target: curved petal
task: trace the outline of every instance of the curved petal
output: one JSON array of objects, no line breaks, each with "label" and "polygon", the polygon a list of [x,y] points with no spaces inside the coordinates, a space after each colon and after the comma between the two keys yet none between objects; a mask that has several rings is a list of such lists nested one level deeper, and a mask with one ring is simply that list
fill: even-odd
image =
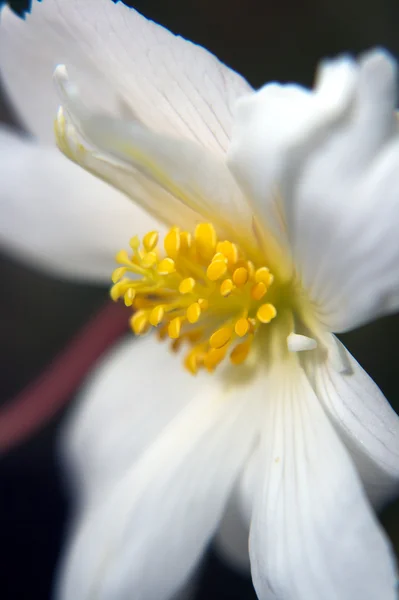
[{"label": "curved petal", "polygon": [[323,65],[320,70],[314,93],[295,85],[268,84],[251,96],[241,99],[237,102],[232,142],[228,154],[228,164],[247,195],[252,200],[255,213],[265,228],[273,233],[283,244],[287,243],[287,224],[284,212],[284,195],[291,185],[292,180],[323,137],[330,134],[332,128],[344,119],[349,109],[356,82],[356,68],[354,62],[344,57],[334,62]]},{"label": "curved petal", "polygon": [[395,600],[397,591],[397,575],[394,557],[388,541],[373,514],[350,458],[327,418],[303,372],[295,366],[290,373],[285,369],[275,370],[275,398],[265,406],[262,458],[264,465],[264,476],[260,479],[252,520],[250,538],[250,554],[254,585],[260,600],[356,600]]},{"label": "curved petal", "polygon": [[22,259],[35,267],[40,267],[58,276],[102,282],[110,284],[110,278],[115,266],[114,256],[135,233],[142,234],[157,227],[157,223],[138,207],[118,192],[67,160],[56,148],[40,146],[5,129],[0,129],[0,244],[4,250]]},{"label": "curved petal", "polygon": [[216,549],[223,559],[235,569],[246,574],[250,572],[249,549],[248,550],[249,536],[249,524],[245,519],[243,514],[240,495],[239,491],[235,489],[230,498],[215,538],[215,545]]},{"label": "curved petal", "polygon": [[168,225],[177,225],[192,229],[199,220],[209,220],[225,232],[230,228],[235,234],[237,227],[245,229],[244,239],[248,237],[248,231],[251,227],[251,217],[245,198],[223,161],[191,141],[162,136],[149,130],[136,122],[123,120],[96,114],[83,103],[77,85],[70,81],[65,67],[60,65],[55,71],[55,81],[59,90],[62,107],[58,114],[56,125],[57,144],[66,156],[128,194],[134,191],[134,182],[140,181],[159,190],[153,197],[136,198],[146,210]]},{"label": "curved petal", "polygon": [[[201,388],[209,384],[209,375],[199,374],[195,378],[182,368],[180,357],[170,351],[165,343],[159,343],[153,334],[139,340],[130,336],[111,351],[97,367],[82,391],[62,437],[62,455],[71,477],[73,487],[84,503],[98,497],[126,472],[163,429]],[[163,376],[155,377],[150,375],[154,368],[160,373],[176,372],[169,394]]]},{"label": "curved petal", "polygon": [[[255,494],[258,484],[259,473],[262,466],[260,462],[259,439],[257,439],[254,448],[241,473],[231,496],[215,539],[216,548],[224,559],[236,569],[245,573],[249,571],[250,567],[249,550],[249,533]],[[260,393],[263,398],[264,393],[264,388]]]},{"label": "curved petal", "polygon": [[1,13],[0,44],[0,68],[11,99],[29,129],[45,141],[53,141],[52,122],[59,104],[50,78],[57,64],[66,64],[90,104],[115,115],[130,115],[156,131],[197,141],[214,152],[220,153],[226,150],[232,126],[231,107],[236,98],[252,90],[245,80],[218,61],[212,54],[155,24],[120,2],[115,3],[109,0],[58,0],[43,2],[32,0],[31,12],[22,21],[5,6]]},{"label": "curved petal", "polygon": [[[95,597],[100,600],[129,599],[134,589],[135,600],[167,599],[186,581],[216,529],[239,471],[250,451],[257,422],[254,400],[250,388],[233,387],[229,391],[220,379],[213,378],[194,398],[186,398],[188,404],[167,426],[137,462],[117,478],[111,489],[106,488],[103,495],[85,511],[75,527],[75,532],[65,558],[59,586],[59,599],[78,597],[82,600]],[[167,402],[166,390],[173,394],[180,374],[178,370],[167,372],[155,370],[149,355],[145,370],[147,377],[157,390],[158,378],[163,384],[163,400]]]},{"label": "curved petal", "polygon": [[338,433],[351,454],[371,500],[377,505],[392,498],[399,490],[399,418],[374,382],[339,341],[331,342],[338,345],[338,350],[342,353],[349,368],[346,372],[339,372],[329,360],[325,360],[318,350],[304,358],[306,367],[317,395],[331,419]]},{"label": "curved petal", "polygon": [[399,245],[397,241],[397,232],[399,225],[399,147],[398,126],[394,111],[397,99],[396,66],[393,59],[381,51],[373,51],[360,61],[356,95],[350,117],[330,137],[323,139],[315,153],[307,158],[286,202],[291,244],[301,279],[316,306],[321,320],[332,331],[339,332],[353,328],[399,307]]}]

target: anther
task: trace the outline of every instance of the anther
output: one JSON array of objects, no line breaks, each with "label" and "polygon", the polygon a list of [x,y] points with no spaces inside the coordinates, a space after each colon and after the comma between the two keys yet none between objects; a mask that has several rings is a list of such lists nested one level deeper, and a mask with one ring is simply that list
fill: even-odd
[{"label": "anther", "polygon": [[146,251],[149,252],[153,250],[156,246],[158,242],[159,236],[158,232],[156,231],[149,231],[143,238],[143,245]]},{"label": "anther", "polygon": [[216,281],[225,275],[227,269],[227,265],[225,261],[219,260],[215,260],[210,263],[208,267],[206,272],[207,276],[210,281]]},{"label": "anther", "polygon": [[157,269],[159,274],[162,275],[167,275],[172,273],[176,271],[174,259],[168,257],[162,260],[161,260],[159,264]]},{"label": "anther", "polygon": [[182,321],[180,317],[175,317],[175,318],[171,320],[168,326],[168,333],[169,337],[173,339],[177,339],[180,335]]},{"label": "anther", "polygon": [[143,334],[147,330],[148,326],[148,321],[146,312],[143,310],[138,310],[132,317],[130,321],[133,330],[136,335]]},{"label": "anther", "polygon": [[164,247],[167,255],[172,258],[175,259],[179,253],[181,240],[180,236],[180,232],[177,227],[171,229],[166,235],[164,239]]},{"label": "anther", "polygon": [[236,269],[235,270],[232,278],[234,283],[237,287],[241,287],[245,285],[248,280],[248,272],[246,268],[244,267],[240,267]]},{"label": "anther", "polygon": [[151,312],[149,319],[150,324],[155,327],[159,325],[161,322],[164,316],[165,312],[164,307],[161,305],[157,305]]},{"label": "anther", "polygon": [[132,288],[128,288],[124,295],[124,302],[127,307],[132,306],[133,302],[134,299],[136,294],[134,289]]},{"label": "anther", "polygon": [[248,339],[248,340],[236,345],[232,351],[230,355],[230,359],[233,364],[238,365],[243,363],[247,359],[250,349],[251,349],[252,339]]},{"label": "anther", "polygon": [[243,337],[248,333],[250,326],[250,324],[247,318],[239,318],[235,324],[235,332],[239,337]]},{"label": "anther", "polygon": [[188,321],[193,324],[197,322],[200,317],[201,313],[201,308],[198,302],[195,302],[190,305],[187,309],[186,314]]},{"label": "anther", "polygon": [[112,276],[112,281],[115,285],[117,283],[126,272],[127,271],[127,267],[119,267],[113,271]]},{"label": "anther", "polygon": [[261,267],[255,271],[255,279],[256,283],[260,282],[264,283],[266,287],[270,286],[273,281],[273,275],[272,275],[267,267]]},{"label": "anther", "polygon": [[144,268],[151,268],[157,261],[157,256],[155,252],[151,251],[146,253],[143,257],[141,261],[141,266]]},{"label": "anther", "polygon": [[192,292],[194,288],[195,284],[195,279],[191,277],[184,279],[179,285],[179,292],[184,295]]},{"label": "anther", "polygon": [[232,335],[232,331],[231,327],[225,326],[219,329],[212,334],[210,338],[209,343],[212,348],[221,348],[227,344],[231,339]]},{"label": "anther", "polygon": [[226,279],[221,283],[220,288],[220,294],[224,297],[225,297],[229,296],[234,288],[234,285],[231,279]]},{"label": "anther", "polygon": [[259,307],[259,308],[257,312],[257,317],[260,322],[265,324],[270,322],[276,316],[277,312],[275,308],[272,304],[264,304]]},{"label": "anther", "polygon": [[261,281],[260,281],[253,286],[251,290],[251,296],[253,299],[258,301],[261,300],[266,293],[267,289],[265,284]]},{"label": "anther", "polygon": [[197,225],[195,231],[194,236],[198,246],[199,251],[205,259],[210,258],[214,253],[217,241],[216,231],[211,223],[202,223]]}]

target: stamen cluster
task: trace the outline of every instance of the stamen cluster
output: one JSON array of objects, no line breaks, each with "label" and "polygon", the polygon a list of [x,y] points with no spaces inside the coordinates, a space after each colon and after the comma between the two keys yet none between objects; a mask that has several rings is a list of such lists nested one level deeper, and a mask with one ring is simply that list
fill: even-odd
[{"label": "stamen cluster", "polygon": [[[246,360],[256,332],[261,325],[269,323],[277,314],[273,304],[263,302],[274,277],[266,266],[256,268],[252,261],[247,260],[237,245],[227,240],[219,241],[212,223],[197,224],[194,235],[173,226],[163,239],[164,253],[158,247],[159,235],[155,230],[144,235],[141,243],[137,236],[130,240],[131,254],[122,249],[115,259],[120,266],[112,274],[113,286],[110,294],[115,301],[122,297],[126,305],[136,309],[130,320],[134,334],[143,335],[152,327],[159,327],[159,338],[172,338],[172,347],[176,352],[185,341],[191,348],[186,355],[184,364],[193,375],[202,367],[211,372],[229,354],[232,364],[240,364]],[[140,277],[131,279],[132,274]]]}]

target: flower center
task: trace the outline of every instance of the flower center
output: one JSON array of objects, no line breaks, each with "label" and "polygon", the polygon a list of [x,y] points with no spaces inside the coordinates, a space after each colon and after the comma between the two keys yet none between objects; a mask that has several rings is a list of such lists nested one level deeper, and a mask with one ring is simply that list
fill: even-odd
[{"label": "flower center", "polygon": [[[228,240],[218,240],[214,227],[209,222],[197,225],[193,235],[176,227],[171,228],[163,240],[164,253],[158,246],[159,237],[157,231],[151,231],[144,236],[141,242],[137,236],[130,240],[131,254],[122,249],[115,259],[120,266],[113,272],[111,296],[115,301],[120,298],[135,310],[130,322],[135,335],[143,335],[152,327],[159,327],[159,339],[172,338],[172,349],[178,350],[184,342],[190,346],[184,361],[185,366],[193,375],[202,367],[211,372],[228,356],[233,364],[238,365],[245,361],[258,330],[275,318],[277,312],[274,305],[266,301],[269,288],[273,282],[273,276],[266,265],[256,265],[248,259],[237,245]],[[129,278],[132,273],[140,278]]]}]

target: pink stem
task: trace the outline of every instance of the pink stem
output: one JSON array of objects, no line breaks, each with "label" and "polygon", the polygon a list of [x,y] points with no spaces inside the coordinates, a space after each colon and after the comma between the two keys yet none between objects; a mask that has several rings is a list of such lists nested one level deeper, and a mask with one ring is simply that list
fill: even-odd
[{"label": "pink stem", "polygon": [[14,398],[0,408],[0,455],[25,440],[54,416],[68,401],[99,357],[119,338],[127,331],[130,312],[121,304],[107,303],[82,329],[40,375]]}]

